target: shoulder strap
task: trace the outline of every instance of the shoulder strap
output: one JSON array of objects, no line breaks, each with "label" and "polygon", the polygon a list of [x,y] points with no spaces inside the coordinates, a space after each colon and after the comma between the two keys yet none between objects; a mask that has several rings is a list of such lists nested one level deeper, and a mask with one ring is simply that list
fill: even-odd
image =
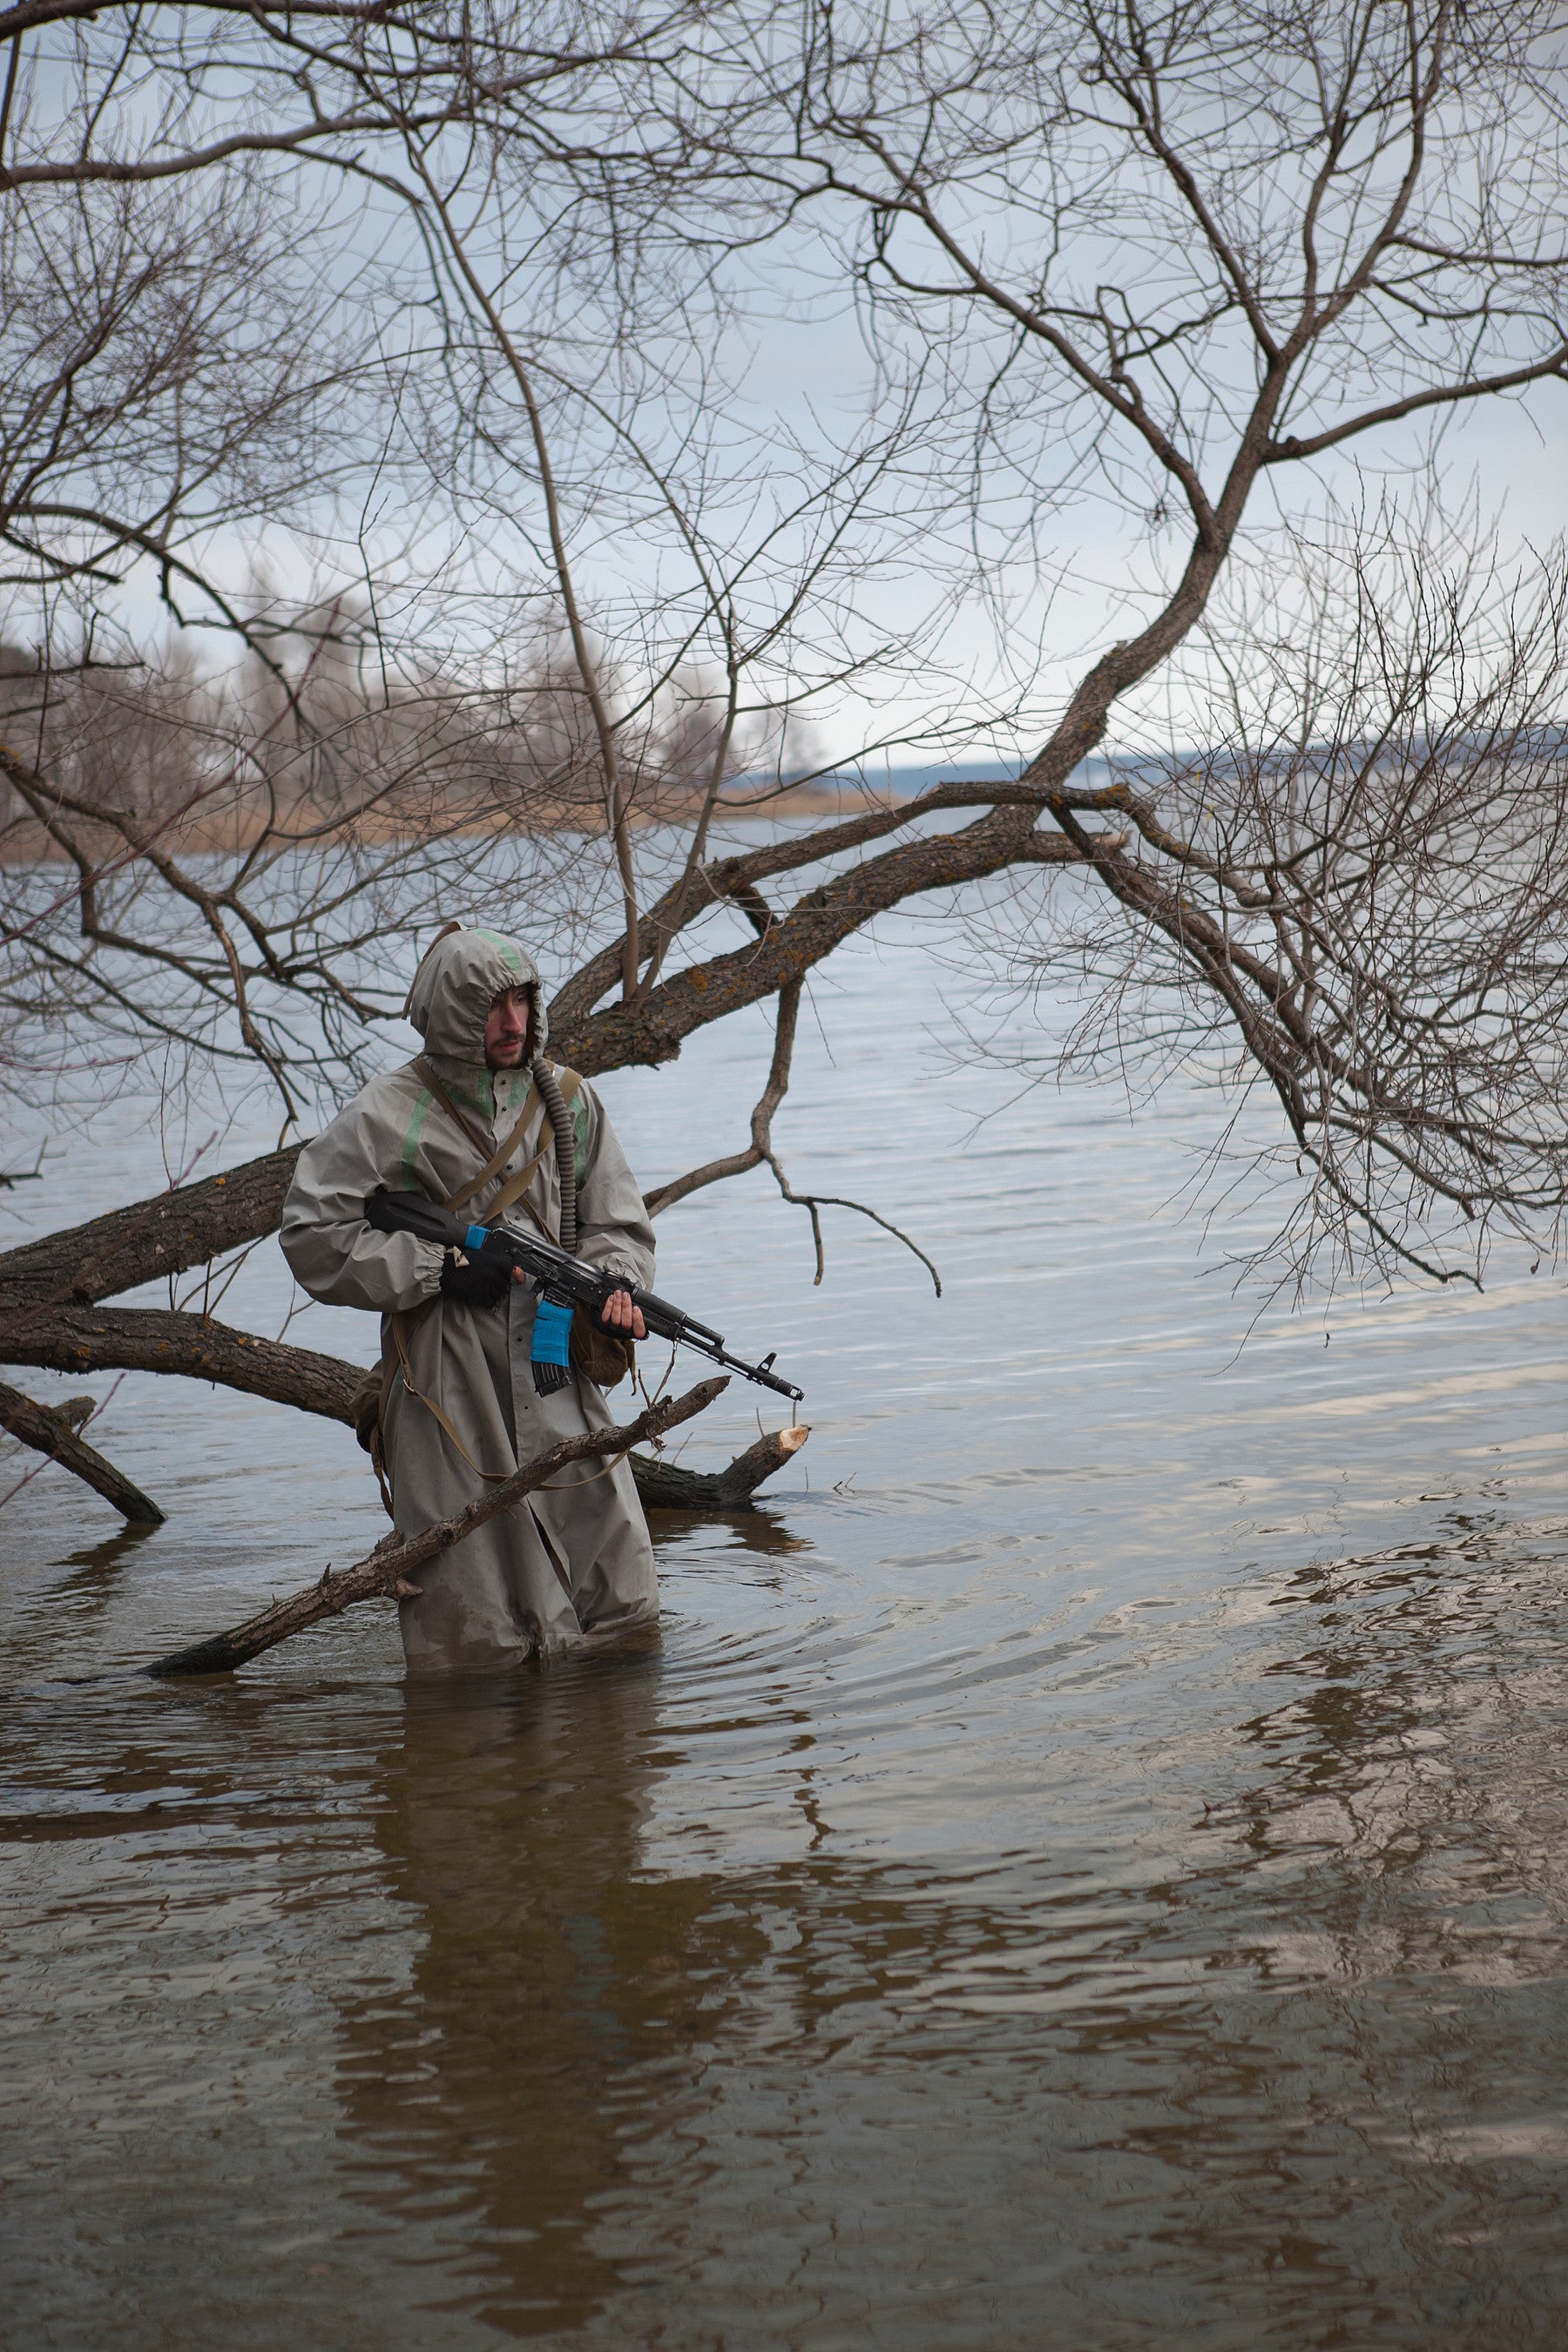
[{"label": "shoulder strap", "polygon": [[397,1363],[385,1374],[382,1395],[383,1415],[394,1379],[401,1372],[405,1395],[426,1408],[468,1467],[486,1481],[500,1482],[513,1475],[510,1469],[490,1473],[474,1461],[458,1430],[442,1407],[414,1386],[406,1341],[413,1318],[397,1312],[391,1317],[392,1334]]},{"label": "shoulder strap", "polygon": [[442,1106],[482,1159],[487,1155],[489,1146],[444,1086],[427,1057],[422,1055],[416,1058],[412,1067],[423,1085]]},{"label": "shoulder strap", "polygon": [[[442,1204],[450,1212],[464,1206],[499,1175],[512,1155],[541,1102],[537,1087],[531,1085],[519,1118],[504,1142],[487,1156],[487,1143],[453,1099],[425,1056],[420,1056],[412,1066],[421,1081],[454,1120],[484,1162],[478,1173]],[[542,1150],[529,1167],[529,1178],[542,1156]]]}]

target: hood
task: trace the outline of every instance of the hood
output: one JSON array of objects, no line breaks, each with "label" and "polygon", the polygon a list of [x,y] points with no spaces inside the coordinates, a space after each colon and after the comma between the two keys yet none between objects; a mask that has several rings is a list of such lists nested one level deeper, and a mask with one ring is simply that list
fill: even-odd
[{"label": "hood", "polygon": [[489,1008],[496,996],[508,989],[527,985],[531,991],[533,1012],[526,1059],[542,1050],[547,1041],[548,1023],[533,958],[518,943],[489,929],[455,928],[439,937],[418,965],[406,1003],[406,1015],[424,1038],[426,1050],[438,1059],[484,1066],[483,1037]]}]

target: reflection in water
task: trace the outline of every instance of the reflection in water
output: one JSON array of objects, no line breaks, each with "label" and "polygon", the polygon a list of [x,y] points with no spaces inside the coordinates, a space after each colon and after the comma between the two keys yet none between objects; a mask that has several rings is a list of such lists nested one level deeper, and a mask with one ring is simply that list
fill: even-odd
[{"label": "reflection in water", "polygon": [[1315,1878],[1314,1927],[1327,1937],[1323,1963],[1353,1977],[1386,1969],[1412,1986],[1445,1971],[1474,1983],[1556,1979],[1568,1869],[1560,1834],[1563,1811],[1563,1737],[1568,1717],[1568,1637],[1560,1605],[1568,1528],[1551,1523],[1522,1529],[1489,1514],[1449,1513],[1439,1524],[1439,1539],[1363,1559],[1316,1564],[1284,1580],[1274,1605],[1297,1640],[1267,1671],[1297,1688],[1241,1727],[1241,1738],[1267,1766],[1267,1775],[1236,1795],[1228,1817],[1241,1835],[1235,1867],[1262,1866],[1261,1884],[1310,1860]]},{"label": "reflection in water", "polygon": [[465,2302],[509,2333],[524,2336],[583,2324],[619,2283],[593,2241],[597,2210],[620,2191],[647,2105],[668,2101],[722,2026],[759,1946],[718,1880],[650,1878],[640,1874],[639,1837],[652,1772],[648,1759],[658,1696],[653,1636],[643,1657],[626,1652],[538,1669],[504,1684],[409,1686],[403,1747],[388,1755],[374,1832],[395,1892],[411,1909],[416,1952],[405,1997],[342,2000],[345,2037],[339,2078],[344,2129],[379,2158],[378,2204],[395,2219],[439,2217],[442,2238],[470,2245]]},{"label": "reflection in water", "polygon": [[[408,1692],[402,1747],[385,1751],[375,1838],[413,1925],[416,1956],[404,1994],[344,2000],[339,2101],[361,2194],[413,2240],[419,2308],[464,2313],[505,2335],[595,2344],[839,2341],[813,2326],[863,2310],[889,2344],[1047,2347],[1064,2352],[1162,2340],[1173,2292],[1194,2342],[1416,2346],[1462,2326],[1468,2347],[1529,2342],[1568,2289],[1568,2255],[1557,2242],[1568,2142],[1556,2090],[1567,2064],[1557,1958],[1563,1871],[1553,1855],[1531,1913],[1518,1905],[1531,1858],[1476,1827],[1499,1803],[1494,1728],[1467,1741],[1468,1646],[1518,1650],[1517,1591],[1488,1625],[1427,1560],[1312,1570],[1278,1596],[1313,1614],[1310,1653],[1270,1663],[1307,1695],[1238,1728],[1263,1771],[1164,1831],[1180,1848],[1117,1876],[1111,1853],[1027,1853],[940,1871],[835,1858],[816,1803],[809,1733],[778,1748],[809,1834],[790,1865],[653,1874],[646,1840],[666,1774],[707,1777],[690,1737],[672,1748],[658,1644],[485,1690]],[[1504,1810],[1530,1809],[1530,1774],[1519,1758]],[[726,1742],[770,1719],[761,1693]],[[1562,1788],[1561,1765],[1542,1755],[1542,1790]],[[1500,2216],[1515,2267],[1498,2275]]]},{"label": "reflection in water", "polygon": [[649,1526],[657,1556],[663,1549],[678,1556],[681,1546],[694,1539],[710,1538],[721,1529],[726,1549],[751,1556],[780,1559],[807,1553],[816,1549],[809,1536],[792,1525],[781,1510],[761,1503],[720,1515],[662,1508],[649,1514]]},{"label": "reflection in water", "polygon": [[[1468,1554],[1341,1562],[1279,1581],[1247,1697],[1288,1682],[1280,1706],[1234,1709],[1230,1765],[1190,1701],[1152,1738],[1115,1711],[1125,1832],[1072,1795],[1095,1746],[1071,1738],[1071,1659],[1033,1685],[1049,1730],[1030,1780],[1037,1835],[902,1860],[855,1851],[846,1741],[870,1765],[876,1684],[826,1696],[816,1659],[683,1649],[680,1627],[490,1685],[353,1683],[35,1690],[7,1716],[12,1885],[35,1891],[7,1957],[2,2013],[13,2036],[9,2293],[63,2343],[97,2346],[111,2302],[138,2352],[180,2334],[261,2352],[323,2321],[348,2352],[404,2339],[455,2348],[523,2338],[581,2347],[883,2344],[929,2352],[1111,2352],[1173,2340],[1222,2352],[1269,2344],[1501,2352],[1552,2336],[1565,2293],[1561,1699],[1525,1737],[1516,1696],[1558,1658],[1555,1559],[1500,1575],[1483,1538]],[[972,1739],[1019,1723],[1016,1682],[969,1682]],[[910,1763],[920,1735],[898,1716],[905,1810],[921,1810]],[[62,2208],[79,2221],[63,2273],[49,2257]],[[937,1706],[934,1788],[954,1756]]]},{"label": "reflection in water", "polygon": [[153,1526],[128,1523],[100,1542],[65,1555],[60,1565],[90,1570],[106,1569],[130,1563],[140,1547],[157,1532]]}]

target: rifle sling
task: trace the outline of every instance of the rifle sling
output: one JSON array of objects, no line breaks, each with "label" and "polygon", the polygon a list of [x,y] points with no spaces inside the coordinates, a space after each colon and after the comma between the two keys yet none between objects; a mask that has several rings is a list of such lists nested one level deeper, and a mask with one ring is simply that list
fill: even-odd
[{"label": "rifle sling", "polygon": [[[491,1154],[475,1177],[442,1204],[453,1213],[468,1202],[505,1168],[541,1101],[537,1087],[531,1084],[519,1119],[503,1144]],[[475,1150],[483,1155],[485,1144],[423,1055],[413,1065],[422,1082],[454,1119]],[[543,1143],[521,1172],[510,1179],[486,1210],[486,1222],[493,1222],[521,1197],[550,1145]],[[574,1103],[582,1083],[580,1073],[563,1068],[560,1075],[562,1097],[568,1108]],[[555,1138],[546,1111],[544,1125],[552,1143]],[[536,1215],[535,1220],[548,1235],[548,1227]]]}]

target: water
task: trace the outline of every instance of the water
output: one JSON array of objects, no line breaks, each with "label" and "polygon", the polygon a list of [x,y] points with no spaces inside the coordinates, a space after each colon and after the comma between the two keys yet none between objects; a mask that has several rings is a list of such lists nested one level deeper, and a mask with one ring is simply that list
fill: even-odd
[{"label": "water", "polygon": [[[1134,1127],[1105,1094],[1039,1094],[972,1137],[994,1080],[943,1077],[919,1044],[936,1001],[913,944],[895,935],[823,987],[780,1138],[797,1182],[858,1195],[905,1223],[942,1266],[944,1300],[892,1241],[829,1211],[827,1281],[814,1291],[805,1221],[756,1174],[662,1221],[660,1286],[805,1381],[814,1436],[753,1515],[658,1527],[667,1613],[657,1636],[487,1685],[406,1685],[391,1615],[367,1608],[226,1681],[158,1686],[130,1670],[365,1549],[384,1522],[347,1433],[191,1385],[127,1381],[101,1443],[171,1513],[143,1538],[53,1469],[5,1506],[0,2332],[26,2347],[1496,2347],[1558,2344],[1568,2283],[1568,2023],[1563,1996],[1565,1759],[1562,1284],[1513,1268],[1485,1298],[1415,1295],[1247,1329],[1257,1303],[1198,1272],[1200,1232],[1171,1205],[1213,1107],[1180,1091]],[[756,1022],[698,1041],[677,1068],[605,1082],[623,1137],[650,1180],[735,1143],[767,1053]],[[144,1112],[126,1107],[68,1164],[76,1214],[160,1181]],[[276,1330],[288,1294],[272,1244],[248,1263],[224,1311]],[[686,1457],[717,1464],[756,1432],[751,1396],[731,1394]],[[293,1336],[365,1355],[359,1319],[312,1309]]]}]

